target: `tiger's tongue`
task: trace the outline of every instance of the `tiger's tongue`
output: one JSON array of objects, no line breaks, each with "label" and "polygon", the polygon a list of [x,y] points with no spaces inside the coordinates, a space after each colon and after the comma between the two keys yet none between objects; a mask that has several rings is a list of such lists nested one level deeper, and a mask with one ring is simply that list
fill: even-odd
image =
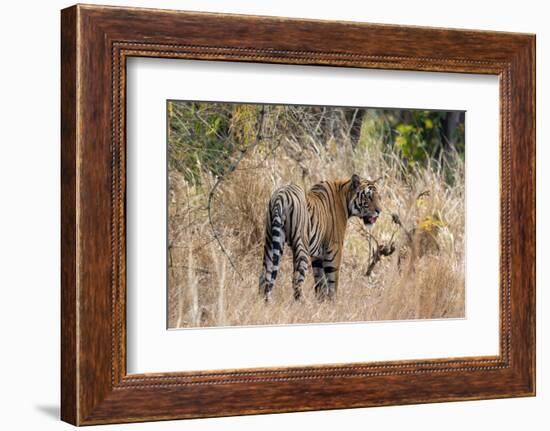
[{"label": "tiger's tongue", "polygon": [[376,222],[377,218],[376,216],[364,216],[363,219],[364,223],[367,224],[374,224]]}]

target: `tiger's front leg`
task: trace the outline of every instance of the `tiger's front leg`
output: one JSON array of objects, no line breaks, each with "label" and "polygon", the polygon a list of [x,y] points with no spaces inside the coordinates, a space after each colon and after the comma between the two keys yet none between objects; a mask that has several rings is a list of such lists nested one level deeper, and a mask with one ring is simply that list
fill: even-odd
[{"label": "tiger's front leg", "polygon": [[323,268],[323,258],[313,258],[312,261],[312,266],[314,278],[315,286],[314,288],[316,297],[320,300],[324,299],[327,295],[328,291],[328,285]]},{"label": "tiger's front leg", "polygon": [[341,247],[336,250],[328,250],[323,259],[323,268],[324,274],[326,278],[327,284],[327,297],[332,300],[334,299],[337,291],[339,279],[340,266],[341,262]]}]

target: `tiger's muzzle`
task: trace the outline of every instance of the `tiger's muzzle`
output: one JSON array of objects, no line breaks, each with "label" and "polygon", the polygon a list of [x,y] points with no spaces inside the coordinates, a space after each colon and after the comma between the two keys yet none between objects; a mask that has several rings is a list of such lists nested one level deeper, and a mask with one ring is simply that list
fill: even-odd
[{"label": "tiger's muzzle", "polygon": [[372,227],[376,222],[379,216],[381,211],[377,209],[373,212],[367,214],[362,217],[364,224],[368,227]]}]

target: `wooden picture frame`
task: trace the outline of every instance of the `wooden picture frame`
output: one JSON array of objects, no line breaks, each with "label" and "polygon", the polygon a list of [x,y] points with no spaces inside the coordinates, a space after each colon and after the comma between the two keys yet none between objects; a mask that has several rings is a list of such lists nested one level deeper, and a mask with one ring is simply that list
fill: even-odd
[{"label": "wooden picture frame", "polygon": [[[61,100],[62,232],[61,419],[79,425],[360,407],[525,396],[535,395],[535,35],[386,25],[78,5],[62,10],[61,43]],[[492,357],[469,357],[375,363],[128,375],[126,371],[125,196],[125,64],[130,56],[331,66],[400,70],[454,72],[498,75],[500,84],[501,209],[500,230],[500,355]]]}]

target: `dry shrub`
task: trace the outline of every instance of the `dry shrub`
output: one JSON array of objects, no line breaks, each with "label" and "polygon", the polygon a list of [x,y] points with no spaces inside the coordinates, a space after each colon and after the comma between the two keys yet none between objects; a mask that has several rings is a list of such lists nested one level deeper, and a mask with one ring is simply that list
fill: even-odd
[{"label": "dry shrub", "polygon": [[[464,194],[463,165],[455,159],[453,184],[444,180],[441,167],[411,168],[403,164],[397,156],[384,153],[378,148],[355,150],[343,143],[314,148],[285,141],[277,150],[267,154],[260,147],[250,151],[239,164],[218,186],[211,202],[212,226],[208,217],[208,197],[217,179],[203,173],[199,185],[191,185],[175,169],[169,172],[169,313],[169,327],[191,327],[386,320],[456,318],[464,316]],[[370,276],[365,276],[373,246],[360,220],[351,219],[348,223],[339,288],[334,301],[318,302],[313,295],[313,278],[310,269],[305,282],[303,300],[294,302],[292,292],[292,254],[286,246],[271,304],[266,305],[258,291],[258,279],[262,262],[266,205],[275,187],[293,182],[307,189],[323,179],[347,178],[354,172],[366,178],[382,177],[381,192],[383,213],[371,232],[379,243],[395,242],[398,252],[380,261]],[[399,214],[403,227],[397,226],[392,220],[392,213]],[[215,231],[227,253],[222,251],[214,235]]]}]

